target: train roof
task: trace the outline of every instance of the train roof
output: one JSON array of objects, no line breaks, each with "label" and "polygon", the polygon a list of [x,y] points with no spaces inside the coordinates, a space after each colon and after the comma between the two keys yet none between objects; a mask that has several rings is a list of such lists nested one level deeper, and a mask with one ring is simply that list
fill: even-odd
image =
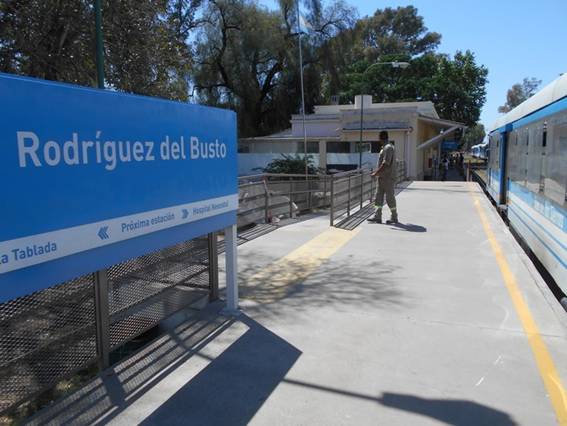
[{"label": "train roof", "polygon": [[565,73],[531,97],[506,114],[499,118],[493,125],[489,131],[490,133],[510,123],[514,122],[543,108],[548,105],[553,103],[563,98],[567,97],[567,73]]}]

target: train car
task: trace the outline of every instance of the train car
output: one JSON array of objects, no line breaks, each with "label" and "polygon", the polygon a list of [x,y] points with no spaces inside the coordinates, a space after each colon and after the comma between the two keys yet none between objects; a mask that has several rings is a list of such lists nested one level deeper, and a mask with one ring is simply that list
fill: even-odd
[{"label": "train car", "polygon": [[536,257],[546,268],[563,292],[567,294],[567,73],[562,76],[520,105],[499,119],[489,132],[489,155],[487,177],[487,192],[506,214],[511,226],[527,244]]},{"label": "train car", "polygon": [[486,143],[482,143],[471,147],[471,152],[472,156],[478,159],[482,159],[486,160],[488,157],[488,153],[489,145],[487,141]]}]

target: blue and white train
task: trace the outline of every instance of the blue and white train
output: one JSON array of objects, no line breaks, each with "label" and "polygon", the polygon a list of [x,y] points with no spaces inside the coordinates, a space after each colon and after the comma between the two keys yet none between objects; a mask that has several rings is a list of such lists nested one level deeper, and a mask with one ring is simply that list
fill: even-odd
[{"label": "blue and white train", "polygon": [[567,294],[567,73],[562,76],[520,105],[499,119],[489,133],[489,150],[487,190],[495,202],[505,210],[511,226],[524,240],[538,259],[546,268],[563,292]]},{"label": "blue and white train", "polygon": [[486,160],[488,157],[488,148],[489,144],[487,141],[486,143],[482,143],[471,147],[471,153],[473,157],[480,159]]}]

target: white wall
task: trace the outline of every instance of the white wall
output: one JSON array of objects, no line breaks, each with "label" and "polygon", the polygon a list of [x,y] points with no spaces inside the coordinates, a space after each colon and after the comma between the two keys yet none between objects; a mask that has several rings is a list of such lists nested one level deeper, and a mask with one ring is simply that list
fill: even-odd
[{"label": "white wall", "polygon": [[[332,137],[340,135],[340,132],[336,129],[342,128],[339,118],[335,120],[324,120],[318,121],[312,120],[306,121],[305,125],[306,129],[306,133],[308,137]],[[293,120],[292,123],[292,135],[296,137],[303,137],[303,124],[301,120],[297,121]]]},{"label": "white wall", "polygon": [[[359,153],[327,153],[327,164],[354,164],[358,166],[359,160]],[[363,153],[362,159],[362,163],[363,167],[375,168],[378,158],[378,154],[372,153]]]}]

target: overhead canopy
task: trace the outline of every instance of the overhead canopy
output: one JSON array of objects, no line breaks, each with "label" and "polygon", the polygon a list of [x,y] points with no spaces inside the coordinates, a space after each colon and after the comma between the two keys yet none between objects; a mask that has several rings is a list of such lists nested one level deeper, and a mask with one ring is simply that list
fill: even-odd
[{"label": "overhead canopy", "polygon": [[464,129],[467,127],[463,123],[447,120],[420,115],[418,118],[420,121],[428,123],[440,128],[440,133],[419,145],[418,144],[417,149],[425,149],[436,145],[440,143],[447,137],[453,134],[456,130],[460,129]]}]

